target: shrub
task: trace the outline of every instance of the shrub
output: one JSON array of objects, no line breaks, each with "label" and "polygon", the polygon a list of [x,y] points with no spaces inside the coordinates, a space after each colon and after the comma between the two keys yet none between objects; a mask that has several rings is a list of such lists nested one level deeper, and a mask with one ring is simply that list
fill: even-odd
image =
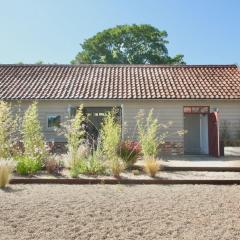
[{"label": "shrub", "polygon": [[70,176],[74,178],[77,178],[80,173],[79,170],[79,166],[76,164],[74,164],[70,170]]},{"label": "shrub", "polygon": [[147,158],[146,160],[145,158],[144,166],[144,170],[149,176],[154,177],[156,175],[157,171],[161,170],[160,169],[160,165],[157,162],[155,158]]},{"label": "shrub", "polygon": [[42,161],[42,162],[46,159],[47,155],[47,153],[43,136],[42,131],[38,117],[37,103],[35,101],[27,110],[24,115],[22,127],[23,135],[24,150],[24,154],[27,156],[26,159],[34,159],[38,161]]},{"label": "shrub", "polygon": [[4,188],[9,182],[11,177],[11,175],[16,165],[14,161],[10,160],[0,160],[0,188]]},{"label": "shrub", "polygon": [[138,132],[138,136],[142,151],[144,158],[155,157],[156,157],[157,153],[158,146],[160,142],[158,138],[158,133],[159,127],[157,119],[153,119],[153,110],[151,110],[148,115],[145,123],[144,119],[144,115],[140,114],[138,115],[137,124]]},{"label": "shrub", "polygon": [[70,175],[73,177],[78,177],[79,174],[88,174],[88,167],[86,161],[86,159],[82,159],[78,158],[80,159],[75,159],[74,163],[71,165],[70,170]]},{"label": "shrub", "polygon": [[125,165],[124,164],[120,158],[113,158],[110,163],[110,167],[112,175],[117,178],[119,177],[121,172],[125,169]]},{"label": "shrub", "polygon": [[106,173],[106,168],[103,162],[104,161],[101,161],[97,153],[95,151],[92,156],[91,154],[85,162],[86,166],[85,173],[95,175],[102,175]]},{"label": "shrub", "polygon": [[85,174],[98,175],[105,174],[106,172],[106,167],[103,162],[104,161],[101,161],[99,156],[98,156],[97,152],[95,152],[91,155],[89,155],[84,157],[83,155],[78,157],[77,161],[74,161],[71,166],[70,169],[70,174],[72,177],[76,177],[80,174]]},{"label": "shrub", "polygon": [[101,144],[102,150],[106,156],[110,158],[113,156],[117,156],[117,152],[118,148],[121,138],[121,129],[119,124],[116,120],[116,116],[115,118],[116,113],[114,109],[112,112],[108,112],[104,119],[102,126],[101,132]]},{"label": "shrub", "polygon": [[40,160],[31,158],[31,157],[24,155],[23,156],[19,156],[16,158],[17,162],[17,165],[16,170],[18,174],[23,175],[31,175],[41,170],[42,166],[42,162]]},{"label": "shrub", "polygon": [[71,157],[71,161],[73,162],[78,161],[78,154],[79,146],[83,143],[85,135],[85,132],[83,124],[85,119],[84,115],[83,114],[83,107],[81,104],[79,108],[76,112],[76,114],[74,118],[70,120],[64,125],[63,126],[65,129],[65,135],[68,143],[67,147],[68,145],[69,156]]},{"label": "shrub", "polygon": [[74,151],[69,151],[67,154],[67,164],[66,164],[70,169],[74,168],[78,168],[79,170],[83,164],[83,163],[89,155],[90,154],[90,150],[88,145],[86,144],[83,144],[79,145],[77,150],[73,152]]},{"label": "shrub", "polygon": [[47,172],[51,174],[54,173],[58,173],[63,167],[63,162],[57,157],[59,156],[54,155],[50,155],[47,160],[46,159],[45,165]]},{"label": "shrub", "polygon": [[118,177],[121,172],[123,171],[124,167],[122,160],[118,157],[118,151],[121,138],[121,129],[120,125],[116,120],[116,111],[114,110],[112,111],[107,113],[107,114],[104,119],[100,133],[101,139],[100,147],[102,152],[107,160],[107,164],[111,171],[114,176]]},{"label": "shrub", "polygon": [[13,118],[11,113],[11,109],[10,104],[7,103],[3,101],[0,101],[0,158],[9,158],[11,155],[11,148],[13,144],[14,140],[15,139],[13,139],[16,127],[16,122]]},{"label": "shrub", "polygon": [[87,158],[89,155],[89,148],[86,144],[83,144],[79,145],[77,150],[73,152],[74,151],[69,151],[66,156],[66,161],[65,165],[70,168],[70,175],[73,177],[77,177],[80,173],[84,173],[86,170],[86,166],[85,162]]},{"label": "shrub", "polygon": [[123,159],[125,163],[127,168],[128,168],[132,167],[137,160],[140,155],[141,150],[140,145],[138,142],[134,141],[125,141],[121,143],[119,150],[119,156]]}]

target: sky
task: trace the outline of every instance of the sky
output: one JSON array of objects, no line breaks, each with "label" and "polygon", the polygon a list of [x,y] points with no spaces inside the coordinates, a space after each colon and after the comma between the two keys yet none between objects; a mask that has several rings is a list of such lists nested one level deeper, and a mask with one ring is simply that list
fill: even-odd
[{"label": "sky", "polygon": [[11,0],[0,0],[0,63],[16,63],[20,62],[29,63],[34,63],[41,60],[45,63],[59,63],[68,64],[81,49],[80,44],[86,39],[107,28],[123,24],[150,24],[162,30],[167,30],[169,43],[167,46],[169,50],[169,55],[183,54],[187,64],[231,64],[240,63],[240,0],[120,0]]}]

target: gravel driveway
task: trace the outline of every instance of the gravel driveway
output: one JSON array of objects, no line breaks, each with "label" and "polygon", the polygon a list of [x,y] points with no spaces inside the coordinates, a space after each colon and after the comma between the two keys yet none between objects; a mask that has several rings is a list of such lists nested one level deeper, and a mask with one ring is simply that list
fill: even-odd
[{"label": "gravel driveway", "polygon": [[161,185],[135,186],[113,185],[17,185],[13,185],[5,191],[0,190],[0,239],[8,240],[35,239],[50,240],[57,239],[82,239],[86,240],[93,239],[99,240],[104,239],[139,239],[187,239],[191,240],[196,239],[229,239],[240,239],[240,186],[185,185],[177,185],[165,186]]}]

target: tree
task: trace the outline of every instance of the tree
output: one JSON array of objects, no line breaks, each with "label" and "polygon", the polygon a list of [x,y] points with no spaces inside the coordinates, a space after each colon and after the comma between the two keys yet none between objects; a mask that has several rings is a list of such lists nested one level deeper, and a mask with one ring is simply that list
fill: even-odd
[{"label": "tree", "polygon": [[184,64],[183,55],[177,55],[174,57],[169,57],[166,45],[168,42],[166,39],[168,35],[166,31],[162,31],[150,25],[137,25],[120,25],[113,28],[107,29],[86,40],[81,45],[82,49],[71,63],[74,64],[86,63],[101,64],[168,64]]},{"label": "tree", "polygon": [[[34,63],[34,64],[41,65],[45,63],[41,60],[39,60]],[[22,65],[26,64],[24,62],[20,61],[20,62],[15,63],[21,65]]]},{"label": "tree", "polygon": [[41,65],[45,63],[41,60],[38,61],[34,64],[36,64]]}]

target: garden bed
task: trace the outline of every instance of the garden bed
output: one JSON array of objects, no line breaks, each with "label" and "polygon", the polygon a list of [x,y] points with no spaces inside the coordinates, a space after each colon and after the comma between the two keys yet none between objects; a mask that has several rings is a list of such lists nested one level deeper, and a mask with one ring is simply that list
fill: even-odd
[{"label": "garden bed", "polygon": [[125,184],[188,184],[186,183],[193,184],[240,184],[240,172],[212,172],[204,171],[206,172],[192,171],[161,171],[157,173],[156,177],[152,178],[140,171],[138,176],[129,171],[123,172],[119,178],[116,178],[112,176],[88,175],[81,174],[76,178],[71,178],[69,171],[65,169],[61,173],[54,175],[46,173],[48,172],[43,171],[38,174],[30,176],[21,176],[14,174],[11,181],[12,184],[24,183],[28,184],[35,183],[47,183],[51,184],[55,183],[64,184]]}]

